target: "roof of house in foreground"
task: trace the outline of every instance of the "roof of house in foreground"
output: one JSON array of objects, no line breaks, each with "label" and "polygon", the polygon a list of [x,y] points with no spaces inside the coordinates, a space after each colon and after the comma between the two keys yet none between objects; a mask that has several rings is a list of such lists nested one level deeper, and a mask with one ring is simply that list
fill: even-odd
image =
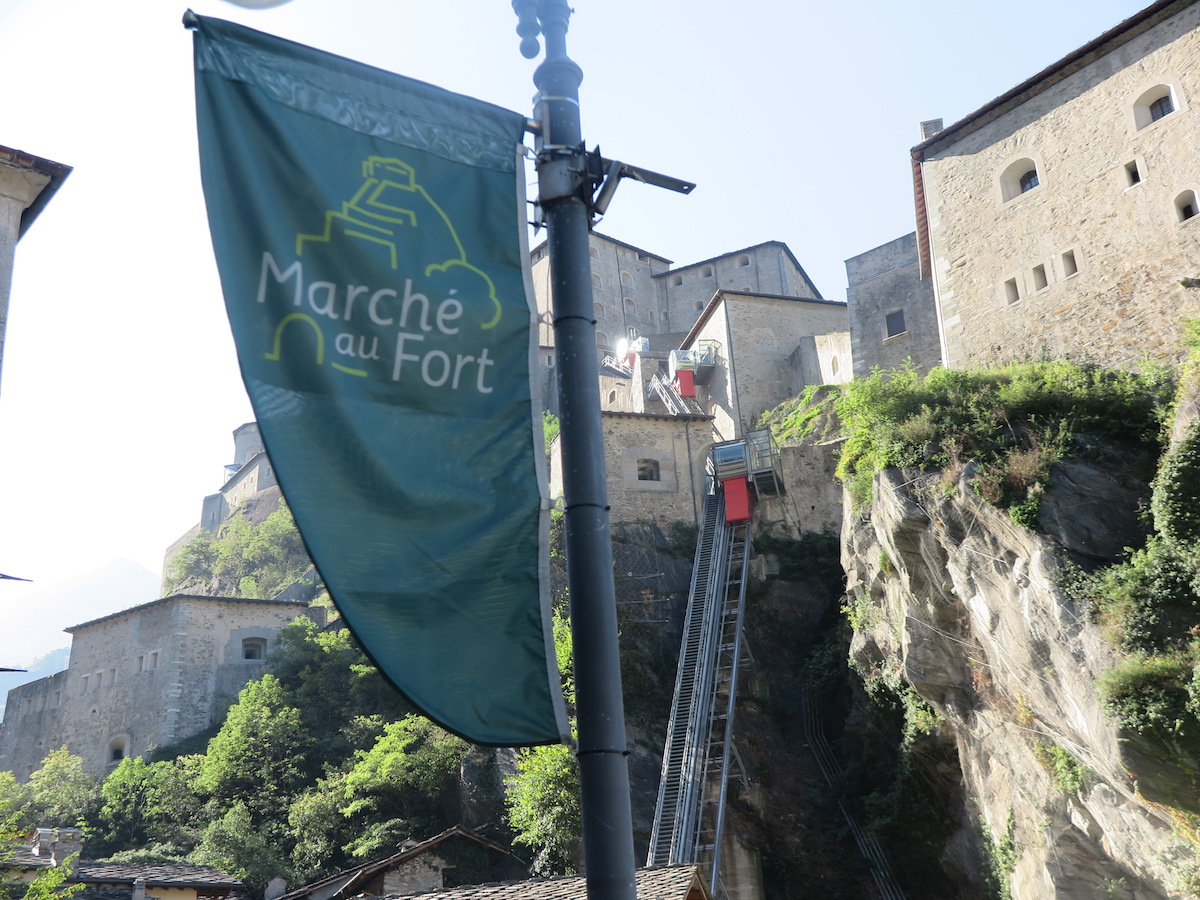
[{"label": "roof of house in foreground", "polygon": [[[585,876],[569,876],[552,879],[531,880],[460,887],[405,896],[403,900],[584,900],[587,894]],[[695,865],[681,865],[642,869],[635,872],[637,900],[711,900],[711,896]],[[397,895],[388,895],[388,900],[401,900]]]}]

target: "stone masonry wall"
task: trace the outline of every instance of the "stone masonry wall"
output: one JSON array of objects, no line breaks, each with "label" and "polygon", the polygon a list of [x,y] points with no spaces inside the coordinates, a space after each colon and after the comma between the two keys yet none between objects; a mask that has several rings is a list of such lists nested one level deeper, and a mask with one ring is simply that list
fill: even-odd
[{"label": "stone masonry wall", "polygon": [[736,404],[742,430],[752,430],[762,413],[794,395],[787,364],[802,336],[848,331],[848,312],[845,304],[825,301],[780,299],[726,294],[729,326],[725,351],[727,359],[731,359],[737,394]]},{"label": "stone masonry wall", "polygon": [[5,719],[0,728],[0,767],[26,778],[49,750],[64,745],[83,758],[88,771],[103,773],[122,756],[140,755],[153,746],[175,743],[211,726],[215,707],[223,696],[230,696],[263,671],[263,660],[243,660],[243,639],[258,638],[269,644],[282,627],[309,609],[303,604],[237,599],[173,596],[69,629],[73,638],[68,670],[11,690]]},{"label": "stone masonry wall", "polygon": [[[910,358],[923,374],[942,362],[932,279],[920,277],[915,233],[911,233],[845,261],[848,282],[847,299],[849,305],[854,377],[867,377],[875,367],[891,369],[901,366]],[[889,336],[887,316],[897,312],[902,313],[904,328],[902,332]]]},{"label": "stone masonry wall", "polygon": [[[1181,221],[1174,202],[1185,190],[1200,191],[1200,6],[1193,5],[1084,67],[1018,107],[950,145],[927,147],[923,173],[947,365],[954,367],[1033,356],[1087,357],[1115,366],[1133,366],[1143,358],[1176,359],[1179,317],[1200,312],[1196,294],[1181,287],[1178,280],[1200,274],[1200,215]],[[1156,84],[1171,87],[1175,110],[1138,129],[1134,103]],[[1001,174],[1026,168],[1021,159],[1035,164],[1039,185],[1004,201]],[[1136,166],[1139,180],[1131,184],[1130,168]]]}]

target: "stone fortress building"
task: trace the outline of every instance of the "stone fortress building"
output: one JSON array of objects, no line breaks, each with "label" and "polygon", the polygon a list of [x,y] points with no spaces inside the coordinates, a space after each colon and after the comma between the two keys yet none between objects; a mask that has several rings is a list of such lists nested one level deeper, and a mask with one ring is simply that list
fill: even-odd
[{"label": "stone fortress building", "polygon": [[68,669],[11,690],[0,734],[0,770],[9,770],[22,780],[30,775],[50,751],[64,746],[83,758],[87,771],[104,775],[126,756],[141,756],[153,747],[174,744],[211,727],[222,703],[263,672],[265,658],[278,631],[301,614],[311,614],[306,604],[287,601],[174,595],[65,629],[72,637]]},{"label": "stone fortress building", "polygon": [[[874,355],[880,340],[900,346],[899,334],[919,323],[925,338],[912,341],[917,362],[960,367],[1029,358],[1082,357],[1117,367],[1133,367],[1145,358],[1168,360],[1178,357],[1181,319],[1200,313],[1199,297],[1179,282],[1200,275],[1200,7],[1194,0],[1159,0],[947,128],[938,120],[922,123],[922,140],[912,151],[917,232],[847,262],[856,376],[866,374],[874,359],[891,366],[895,354]],[[929,322],[936,324],[937,353],[924,343]]]},{"label": "stone fortress building", "polygon": [[[37,768],[47,753],[64,745],[83,758],[86,770],[103,775],[126,757],[144,755],[150,748],[178,743],[211,727],[224,703],[264,671],[265,660],[280,630],[302,614],[324,623],[324,610],[293,599],[254,599],[177,594],[64,629],[72,637],[68,669],[10,690],[0,734],[0,770],[11,770],[22,781]],[[277,484],[255,422],[234,430],[235,463],[225,466],[226,479],[219,492],[204,498],[201,521],[167,551],[166,563],[200,530],[214,531],[242,503],[260,496],[275,502]]]},{"label": "stone fortress building", "polygon": [[[919,370],[1041,356],[1072,356],[1124,367],[1175,355],[1181,316],[1198,314],[1200,294],[1179,284],[1200,272],[1200,0],[1160,0],[954,124],[922,123],[923,139],[912,151],[917,230],[847,261],[847,303],[824,300],[786,244],[772,241],[679,267],[658,255],[596,233],[589,236],[609,498],[613,521],[696,521],[706,486],[705,462],[712,444],[753,433],[762,413],[811,385],[840,382],[911,361]],[[74,627],[69,670],[12,691],[0,736],[0,766],[25,777],[47,751],[65,743],[99,773],[125,755],[188,737],[207,727],[215,703],[255,676],[277,630],[307,609],[300,603],[176,595]],[[842,513],[832,448],[784,447],[780,462],[785,493],[762,503],[764,518],[798,530],[837,528]],[[168,558],[199,529],[215,529],[232,508],[277,483],[253,423],[235,431],[235,460],[220,491],[205,499],[200,523],[168,551]],[[548,408],[556,412],[557,392],[547,250],[532,251],[532,279],[538,310],[542,385]],[[693,390],[680,393],[674,369],[689,353],[695,362]],[[561,493],[561,460],[552,451],[551,495]]]}]

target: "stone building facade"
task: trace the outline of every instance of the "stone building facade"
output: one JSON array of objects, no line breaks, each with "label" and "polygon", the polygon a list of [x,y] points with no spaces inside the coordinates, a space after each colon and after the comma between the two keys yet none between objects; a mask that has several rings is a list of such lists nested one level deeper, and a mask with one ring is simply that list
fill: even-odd
[{"label": "stone building facade", "polygon": [[922,374],[941,363],[941,349],[932,280],[921,276],[915,232],[904,236],[845,261],[854,377],[867,377],[874,368],[893,369],[911,362]]},{"label": "stone building facade", "polygon": [[[604,443],[608,497],[613,522],[653,522],[661,526],[674,521],[695,522],[699,520],[705,486],[705,461],[713,442],[710,417],[700,415],[677,415],[603,411],[601,415]],[[561,456],[557,439],[551,449],[550,496],[557,497],[563,493]]]},{"label": "stone building facade", "polygon": [[11,690],[0,732],[0,770],[9,770],[22,780],[34,771],[48,752],[64,745],[83,759],[87,771],[103,775],[126,756],[142,755],[151,747],[175,743],[210,728],[222,703],[263,672],[264,660],[281,628],[303,614],[323,620],[322,610],[287,601],[175,595],[65,629],[73,637],[68,669]]},{"label": "stone building facade", "polygon": [[1112,366],[1133,367],[1143,358],[1176,359],[1181,317],[1200,314],[1200,297],[1179,283],[1200,273],[1200,5],[1196,0],[1160,0],[963,119],[929,136],[912,150],[917,204],[917,242],[922,274],[933,278],[943,362],[956,368],[1030,357],[1089,358]]},{"label": "stone building facade", "polygon": [[[714,440],[732,440],[755,428],[761,414],[802,391],[808,383],[834,383],[848,380],[852,369],[847,340],[833,336],[847,334],[849,322],[846,303],[819,299],[720,291],[710,301],[680,345],[682,349],[698,348],[705,341],[716,344],[718,362],[712,375],[696,386],[697,399],[703,411],[713,417]],[[819,379],[813,382],[802,380],[806,372]],[[807,363],[802,359],[807,348],[811,358]],[[819,349],[814,339],[823,336]]]},{"label": "stone building facade", "polygon": [[[647,251],[593,232],[589,236],[598,355],[613,355],[621,339],[649,338],[654,349],[673,349],[692,328],[712,298],[722,290],[816,299],[822,297],[786,244],[774,240],[676,268],[671,261]],[[547,245],[543,244],[532,252],[532,281],[537,308],[540,315],[539,338],[545,404],[552,411],[557,411],[557,390],[554,368],[551,286]]]}]

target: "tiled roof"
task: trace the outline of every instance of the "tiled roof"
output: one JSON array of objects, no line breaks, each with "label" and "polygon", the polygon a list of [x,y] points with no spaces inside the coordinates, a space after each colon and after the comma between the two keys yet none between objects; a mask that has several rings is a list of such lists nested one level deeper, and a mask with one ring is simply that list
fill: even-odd
[{"label": "tiled roof", "polygon": [[213,867],[182,864],[113,863],[93,861],[80,861],[76,866],[73,880],[92,884],[132,884],[141,877],[148,887],[163,886],[190,887],[216,886],[241,887],[241,881]]},{"label": "tiled roof", "polygon": [[[402,900],[586,900],[586,880],[582,875],[559,878],[498,883],[454,888],[405,896]],[[683,865],[642,869],[635,872],[637,900],[711,900],[695,865]],[[399,895],[389,895],[384,900],[399,900]]]}]

